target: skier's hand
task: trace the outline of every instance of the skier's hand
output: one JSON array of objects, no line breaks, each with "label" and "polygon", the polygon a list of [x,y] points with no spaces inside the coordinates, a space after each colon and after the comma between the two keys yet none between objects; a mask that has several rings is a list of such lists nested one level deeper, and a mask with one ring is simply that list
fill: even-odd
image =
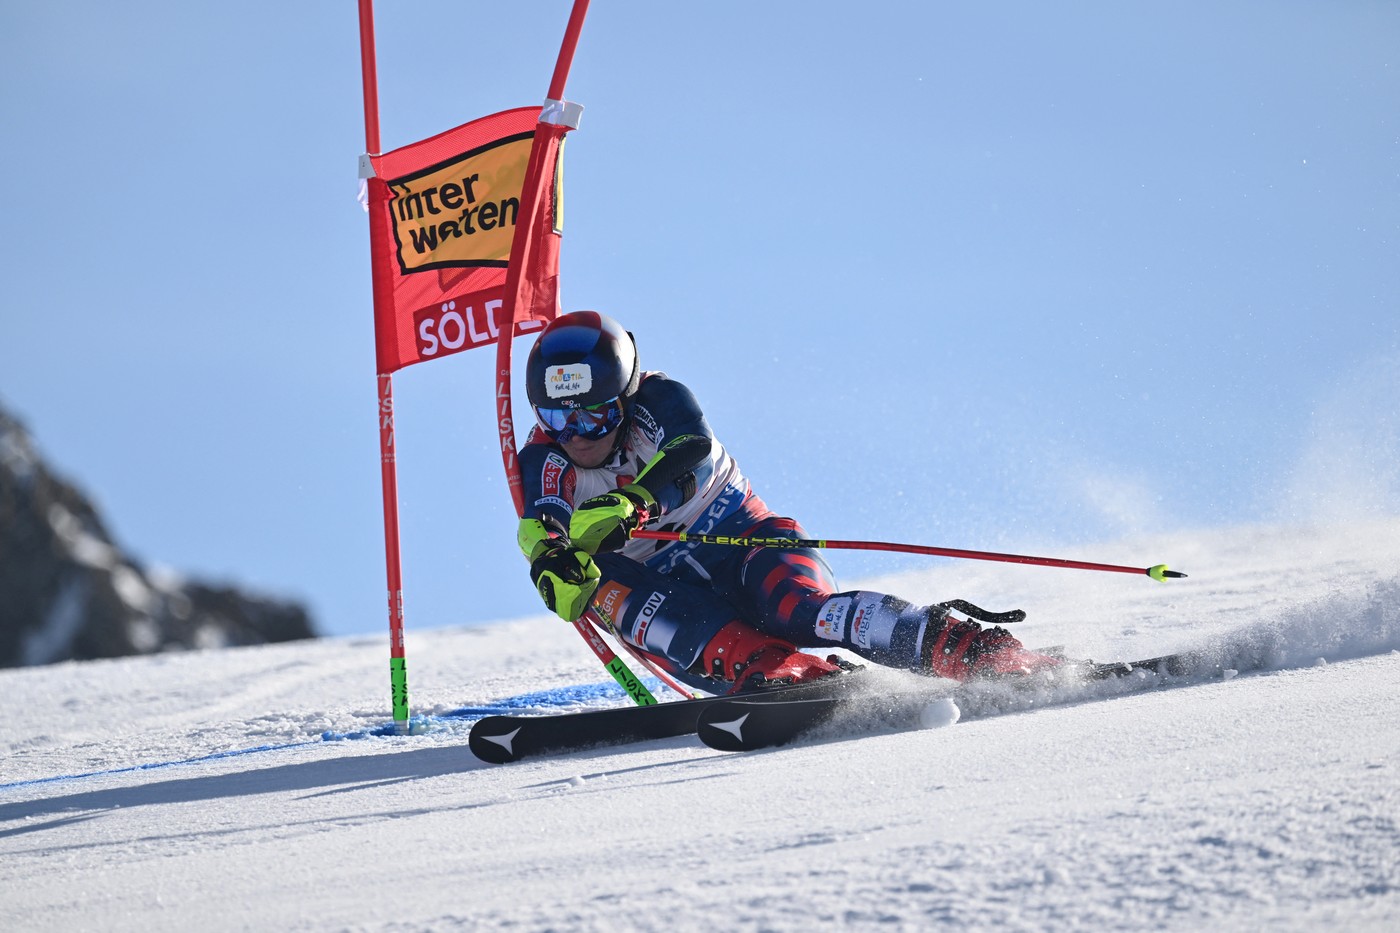
[{"label": "skier's hand", "polygon": [[590,554],[620,549],[626,542],[631,532],[647,521],[656,507],[656,500],[649,491],[639,484],[633,483],[620,489],[594,497],[582,503],[573,514],[570,523],[569,536],[572,541]]},{"label": "skier's hand", "polygon": [[531,563],[531,579],[547,607],[566,621],[575,622],[587,609],[601,578],[600,571],[587,552],[571,544],[567,538],[551,536],[538,519],[522,519],[517,540]]}]

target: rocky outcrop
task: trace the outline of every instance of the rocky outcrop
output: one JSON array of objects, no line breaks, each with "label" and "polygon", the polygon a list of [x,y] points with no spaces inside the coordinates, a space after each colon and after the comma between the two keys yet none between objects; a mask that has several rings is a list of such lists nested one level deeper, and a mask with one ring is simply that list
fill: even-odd
[{"label": "rocky outcrop", "polygon": [[296,603],[251,594],[238,588],[181,579],[169,573],[151,573],[119,548],[93,504],[75,485],[59,477],[43,462],[23,425],[0,406],[0,666],[29,665],[184,649],[244,645],[315,637],[307,611]]}]

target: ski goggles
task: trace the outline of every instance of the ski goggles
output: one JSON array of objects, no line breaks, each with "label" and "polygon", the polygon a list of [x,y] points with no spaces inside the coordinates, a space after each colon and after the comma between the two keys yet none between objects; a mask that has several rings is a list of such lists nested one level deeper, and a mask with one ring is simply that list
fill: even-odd
[{"label": "ski goggles", "polygon": [[575,437],[594,439],[603,437],[610,433],[622,423],[624,414],[620,397],[591,406],[576,408],[548,408],[535,406],[534,410],[541,428],[552,438],[563,443]]}]

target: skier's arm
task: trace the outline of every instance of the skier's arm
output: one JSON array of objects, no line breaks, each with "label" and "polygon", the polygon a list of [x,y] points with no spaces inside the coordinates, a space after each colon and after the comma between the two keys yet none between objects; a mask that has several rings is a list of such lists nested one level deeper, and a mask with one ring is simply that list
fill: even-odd
[{"label": "skier's arm", "polygon": [[575,468],[559,450],[550,444],[527,442],[520,450],[519,457],[524,517],[541,519],[550,525],[557,525],[560,530],[567,529],[574,506]]},{"label": "skier's arm", "polygon": [[600,571],[588,553],[569,542],[567,537],[552,534],[541,519],[527,517],[520,520],[517,542],[531,564],[531,579],[547,607],[566,621],[575,621],[585,612],[600,580]]},{"label": "skier's arm", "polygon": [[707,436],[691,434],[678,437],[667,443],[647,464],[635,481],[617,490],[594,497],[581,504],[570,519],[569,538],[590,554],[618,549],[626,543],[632,531],[647,521],[657,518],[691,498],[697,489],[697,471],[701,464],[710,468],[711,441]]},{"label": "skier's arm", "polygon": [[719,452],[718,444],[694,394],[687,387],[658,373],[644,379],[632,415],[639,429],[648,436],[668,438],[631,484],[578,505],[570,521],[569,537],[591,554],[623,547],[632,531],[647,521],[654,520],[681,507],[711,482]]},{"label": "skier's arm", "polygon": [[573,545],[564,533],[572,511],[575,467],[549,444],[528,443],[519,451],[525,512],[518,526],[517,541],[522,553],[531,564],[531,580],[548,608],[567,621],[574,621],[586,610],[601,575],[588,553]]},{"label": "skier's arm", "polygon": [[694,394],[683,384],[658,374],[645,382],[643,396],[639,404],[638,419],[649,417],[668,440],[639,474],[635,483],[641,486],[656,500],[658,508],[651,509],[650,518],[656,518],[678,508],[707,486],[715,470],[715,454],[718,444]]},{"label": "skier's arm", "polygon": [[651,517],[656,518],[680,506],[693,497],[701,480],[698,474],[703,467],[707,473],[712,470],[710,455],[713,446],[710,437],[700,434],[686,434],[669,441],[649,462],[633,483],[623,488],[644,490],[656,507],[651,510]]}]

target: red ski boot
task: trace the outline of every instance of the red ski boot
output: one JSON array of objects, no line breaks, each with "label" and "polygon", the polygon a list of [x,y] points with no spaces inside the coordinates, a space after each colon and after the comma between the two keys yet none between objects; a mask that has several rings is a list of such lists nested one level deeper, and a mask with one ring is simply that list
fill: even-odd
[{"label": "red ski boot", "polygon": [[734,685],[726,693],[740,693],[775,685],[801,683],[840,672],[842,668],[835,663],[802,652],[789,642],[763,633],[736,619],[722,628],[701,651],[700,672],[714,680]]},{"label": "red ski boot", "polygon": [[1055,667],[1063,663],[1060,659],[1029,651],[1005,629],[1000,627],[984,629],[974,622],[966,620],[955,620],[940,607],[934,607],[930,612],[930,619],[921,653],[921,671],[936,676],[962,681],[975,677],[1023,674]]}]

